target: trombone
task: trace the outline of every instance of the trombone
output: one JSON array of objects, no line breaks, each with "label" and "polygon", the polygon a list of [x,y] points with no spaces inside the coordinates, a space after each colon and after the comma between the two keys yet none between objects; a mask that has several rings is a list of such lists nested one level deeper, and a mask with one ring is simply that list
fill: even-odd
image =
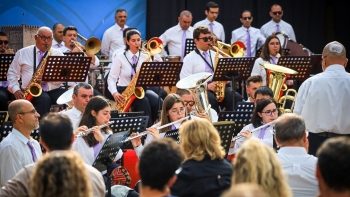
[{"label": "trombone", "polygon": [[[238,41],[233,43],[234,44],[230,45],[220,41],[217,41],[219,49],[225,52],[226,56],[231,57],[243,57],[245,53],[246,49],[246,48],[243,42]],[[228,55],[229,54],[231,55]]]},{"label": "trombone", "polygon": [[151,54],[151,55],[155,55],[160,53],[163,50],[164,46],[162,40],[157,37],[154,37],[147,41],[148,40],[144,40],[143,43],[143,47],[148,50]]},{"label": "trombone", "polygon": [[99,52],[101,48],[101,42],[98,38],[94,37],[87,39],[78,33],[77,32],[77,36],[82,40],[85,41],[85,48],[86,54],[83,49],[78,46],[76,41],[72,40],[71,40],[79,50],[85,54],[85,56],[87,56],[86,53],[91,54],[95,54]]}]

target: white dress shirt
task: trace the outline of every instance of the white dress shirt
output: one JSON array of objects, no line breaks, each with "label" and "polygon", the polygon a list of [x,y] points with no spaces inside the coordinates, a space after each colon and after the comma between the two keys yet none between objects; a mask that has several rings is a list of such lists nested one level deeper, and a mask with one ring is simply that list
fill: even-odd
[{"label": "white dress shirt", "polygon": [[[251,44],[251,57],[255,57],[256,52],[256,48],[260,48],[264,43],[266,39],[262,34],[261,36],[260,30],[256,28],[252,27],[249,28],[249,29]],[[248,29],[243,26],[239,28],[232,31],[231,45],[232,44],[235,42],[239,41],[243,42],[246,47],[247,47],[247,31]],[[247,57],[247,51],[244,55],[244,57]]]},{"label": "white dress shirt", "polygon": [[[163,45],[168,47],[169,55],[182,56],[182,42],[183,30],[179,24],[176,24],[178,25],[172,27],[164,32],[159,38],[163,41]],[[191,25],[186,31],[186,38],[193,39],[193,31],[194,29]],[[164,56],[168,56],[167,55],[164,49],[162,52],[162,53]]]},{"label": "white dress shirt", "polygon": [[277,153],[277,157],[281,163],[284,172],[287,176],[288,179],[288,183],[291,188],[293,192],[293,197],[305,197],[309,196],[312,197],[316,196],[319,192],[318,183],[316,176],[316,172],[317,158],[311,155],[307,154],[305,147],[281,147]]},{"label": "white dress shirt", "polygon": [[[267,81],[265,80],[267,80],[266,71],[264,67],[259,64],[262,63],[273,64],[273,62],[270,57],[270,61],[267,61],[263,60],[260,56],[257,60],[256,58],[252,71],[251,76],[258,75],[260,75],[261,76],[263,81],[262,80],[262,85],[265,86],[267,85]],[[276,63],[278,62],[278,57],[275,58],[277,58]]]},{"label": "white dress shirt", "polygon": [[[76,151],[77,151],[87,164],[92,165],[95,159],[94,154],[94,147],[89,147],[89,146],[85,141],[83,137],[79,137],[74,139],[76,140],[73,142],[72,149]],[[109,134],[106,134],[101,131],[102,135],[104,136],[104,140],[101,144],[103,145],[108,136],[112,134],[112,131],[109,131]],[[102,149],[102,146],[101,147]]]},{"label": "white dress shirt", "polygon": [[[225,42],[225,34],[224,29],[221,23],[220,23],[216,21],[211,22],[213,23],[212,28],[213,28],[213,32],[212,33],[216,35],[218,39],[222,41],[223,42]],[[199,26],[203,26],[207,27],[210,31],[210,25],[208,24],[212,23],[206,18],[205,19],[196,23],[193,27],[195,28]]]},{"label": "white dress shirt", "polygon": [[107,81],[108,79],[108,89],[111,93],[112,95],[117,92],[117,88],[116,84],[118,81],[118,86],[122,86],[123,87],[128,86],[132,78],[131,77],[132,67],[131,65],[133,61],[132,60],[133,55],[136,55],[138,59],[136,70],[137,71],[139,70],[142,64],[148,57],[146,54],[137,52],[136,54],[131,54],[133,53],[129,50],[125,52],[127,59],[125,58],[124,53],[119,53],[114,60],[116,61],[112,61],[112,66]]},{"label": "white dress shirt", "polygon": [[80,120],[81,122],[82,112],[77,109],[73,106],[72,109],[66,110],[68,111],[63,111],[59,112],[59,114],[63,114],[68,116],[70,119],[72,123],[73,129],[74,130],[76,130],[79,126]]},{"label": "white dress shirt", "polygon": [[[269,126],[266,130],[263,139],[258,139],[262,142],[272,148],[273,146],[273,137],[272,133],[273,127]],[[237,140],[236,141],[234,147],[229,149],[228,155],[231,155],[236,153],[237,151],[242,145],[246,140],[246,139],[247,138],[243,137]],[[251,131],[256,128],[252,125],[254,124],[248,124],[250,125],[246,125],[240,132],[240,133],[244,131],[249,130]],[[258,138],[261,131],[262,131],[260,128],[260,130],[252,132],[252,137],[257,138]]]},{"label": "white dress shirt", "polygon": [[[202,72],[206,72],[206,63],[200,55],[195,52],[197,51],[192,51],[184,58],[183,62],[183,66],[180,73],[180,79],[184,78],[190,75]],[[215,52],[211,50],[207,50],[209,62],[212,66],[216,66],[212,64],[214,64],[216,52]],[[203,57],[203,51],[199,50],[199,51]],[[219,54],[219,58],[222,58],[221,54],[220,56]],[[211,59],[210,61],[209,55],[210,54]]]},{"label": "white dress shirt", "polygon": [[125,48],[125,45],[123,37],[123,29],[127,28],[129,27],[126,25],[122,28],[117,24],[116,24],[112,26],[105,31],[102,40],[101,53],[109,57],[109,60],[112,60],[112,56],[114,51],[120,48]]},{"label": "white dress shirt", "polygon": [[64,46],[65,46],[65,42],[63,40],[60,44],[62,45],[60,46],[58,46],[58,42],[54,39],[52,41],[52,48],[58,49]]},{"label": "white dress shirt", "polygon": [[330,132],[338,134],[350,134],[350,121],[346,121],[346,118],[350,116],[350,107],[349,103],[350,93],[350,74],[346,72],[344,66],[336,64],[326,68],[325,71],[307,79],[307,80],[303,82],[299,89],[295,104],[294,110],[293,112],[300,115],[304,118],[306,126],[306,130],[313,133]]},{"label": "white dress shirt", "polygon": [[[281,20],[279,24],[279,28],[280,32],[284,33],[286,35],[292,40],[296,42],[296,38],[294,32],[294,31],[291,25],[286,22],[282,20]],[[266,37],[270,36],[274,32],[276,32],[276,27],[277,23],[276,23],[272,20],[270,20],[270,21],[263,25],[260,30],[262,35]]]},{"label": "white dress shirt", "polygon": [[31,150],[27,144],[29,140],[34,147],[35,152],[38,160],[42,156],[42,152],[40,146],[38,142],[32,138],[28,139],[24,135],[14,128],[13,128],[11,133],[5,138],[1,141],[0,146],[0,185],[5,185],[6,181],[14,177],[18,171],[19,171],[25,166],[29,164],[34,163],[32,154]]},{"label": "white dress shirt", "polygon": [[[21,89],[25,89],[32,78],[34,73],[33,74],[34,56],[33,58],[34,47],[36,47],[36,63],[35,67],[37,67],[40,62],[38,59],[40,54],[39,52],[40,50],[34,45],[32,45],[21,49],[16,53],[14,58],[8,70],[7,77],[7,79],[9,83],[8,90],[13,94],[17,91]],[[49,90],[55,89],[60,86],[63,82],[48,82]],[[52,48],[51,47],[52,52],[51,56],[63,56],[63,54],[60,50]],[[22,78],[22,85],[21,88],[18,82],[18,78]]]}]

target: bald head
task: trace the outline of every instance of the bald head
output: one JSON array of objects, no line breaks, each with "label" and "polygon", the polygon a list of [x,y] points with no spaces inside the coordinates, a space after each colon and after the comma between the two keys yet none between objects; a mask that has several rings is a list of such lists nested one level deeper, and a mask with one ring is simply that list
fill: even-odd
[{"label": "bald head", "polygon": [[44,32],[48,32],[52,33],[52,31],[49,27],[43,26],[44,27],[40,27],[37,32],[37,34],[43,33]]},{"label": "bald head", "polygon": [[339,64],[344,66],[345,68],[348,61],[346,57],[346,50],[344,46],[340,43],[336,41],[334,41],[329,43],[328,43],[323,50],[322,54],[322,58],[323,62],[322,67],[324,69],[330,65],[335,64]]},{"label": "bald head", "polygon": [[20,100],[15,100],[11,102],[8,108],[8,110],[9,116],[12,122],[15,122],[16,118],[16,115],[19,113],[23,112],[23,110],[24,106],[31,105],[32,105],[32,103],[28,101],[23,99],[18,99]]},{"label": "bald head", "polygon": [[192,21],[192,15],[190,11],[186,10],[185,10],[181,12],[179,17],[178,18],[179,24],[180,26],[183,30],[187,30],[191,25]]},{"label": "bald head", "polygon": [[185,10],[180,13],[180,17],[186,16],[187,17],[192,17],[192,15],[190,11],[186,10]]}]

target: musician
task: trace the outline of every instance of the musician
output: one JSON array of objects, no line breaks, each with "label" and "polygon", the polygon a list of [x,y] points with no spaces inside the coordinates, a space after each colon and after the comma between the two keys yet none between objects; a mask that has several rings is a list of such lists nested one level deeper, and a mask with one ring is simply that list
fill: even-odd
[{"label": "musician", "polygon": [[[196,103],[196,102],[191,94],[188,90],[184,89],[178,89],[176,93],[178,95],[182,98],[186,107],[187,113],[190,113],[197,110],[195,108],[194,106]],[[218,117],[217,113],[214,109],[210,108],[211,120],[212,122],[216,122],[218,121]],[[196,113],[195,117],[196,116],[197,116],[201,118],[205,118],[209,120],[210,120],[207,114],[205,113]]]},{"label": "musician", "polygon": [[115,13],[115,18],[116,24],[112,26],[105,31],[103,36],[102,41],[101,51],[102,55],[108,56],[110,61],[111,59],[112,61],[113,53],[114,51],[120,48],[125,48],[125,45],[123,39],[123,33],[124,29],[129,27],[126,25],[127,17],[127,13],[125,9],[117,9]]},{"label": "musician", "polygon": [[39,121],[38,120],[40,116],[37,112],[33,105],[28,101],[21,99],[22,100],[17,100],[10,103],[8,112],[13,124],[12,132],[5,138],[1,141],[0,146],[0,183],[2,186],[5,185],[6,181],[14,177],[17,172],[26,165],[36,162],[42,155],[42,152],[39,143],[30,136],[34,129],[38,129],[39,125]]},{"label": "musician", "polygon": [[176,179],[176,173],[183,159],[183,157],[179,146],[173,141],[175,140],[165,138],[165,139],[156,140],[152,142],[148,145],[143,152],[139,160],[138,170],[138,174],[140,174],[141,181],[140,192],[140,197],[163,197],[169,195],[170,188]]},{"label": "musician", "polygon": [[292,26],[288,23],[282,20],[283,13],[281,5],[275,4],[274,5],[273,4],[269,13],[272,20],[263,25],[260,29],[262,35],[266,37],[266,38],[271,35],[275,35],[275,34],[280,32],[287,36],[292,40],[296,42],[296,38]]},{"label": "musician", "polygon": [[86,106],[90,100],[93,96],[93,88],[90,84],[86,83],[78,83],[74,88],[72,96],[73,106],[72,108],[66,111],[61,111],[60,114],[62,114],[67,115],[70,119],[72,123],[73,130],[76,130],[79,126],[80,120],[81,122],[82,115],[85,110]]},{"label": "musician", "polygon": [[320,147],[317,152],[318,161],[316,169],[316,176],[319,182],[320,193],[317,197],[335,197],[348,196],[350,192],[349,180],[350,178],[350,166],[348,165],[350,162],[350,141],[348,137],[336,137],[338,138],[329,139],[324,142]]},{"label": "musician", "polygon": [[269,87],[265,86],[261,86],[257,89],[256,90],[254,94],[254,105],[256,105],[256,101],[262,98],[273,99],[274,95],[273,92]]},{"label": "musician", "polygon": [[[52,32],[50,28],[43,26],[38,29],[37,33],[34,37],[36,44],[20,49],[16,54],[10,66],[7,74],[7,78],[9,83],[8,90],[14,95],[15,99],[23,99],[24,95],[23,89],[24,91],[29,84],[29,83],[33,77],[37,77],[40,84],[42,75],[40,74],[37,76],[33,76],[46,51],[51,51],[51,56],[63,56],[63,53],[57,49],[51,48],[52,44]],[[58,88],[62,85],[62,82],[42,82],[41,86],[43,90],[41,95],[37,97],[34,97],[31,101],[34,106],[40,115],[43,115],[49,112],[52,104],[56,104],[57,98],[66,91],[62,88]],[[23,82],[20,87],[18,80],[19,76]]]},{"label": "musician", "polygon": [[273,137],[272,133],[273,127],[269,125],[257,131],[251,132],[251,130],[259,127],[265,124],[267,124],[275,120],[279,115],[279,110],[275,101],[271,99],[262,98],[256,101],[256,105],[253,112],[251,120],[251,124],[247,125],[240,131],[239,135],[242,135],[243,137],[231,143],[229,151],[229,155],[235,154],[245,141],[250,138],[256,138],[272,148],[273,146]]},{"label": "musician", "polygon": [[[180,56],[182,61],[185,53],[185,49],[186,39],[192,39],[193,37],[193,32],[194,28],[191,26],[192,20],[192,15],[190,11],[186,10],[185,10],[180,13],[180,15],[178,18],[178,24],[167,30],[159,37],[163,42],[164,47],[166,46],[168,47],[169,55],[171,55]],[[167,54],[164,49],[162,53],[165,57]]]},{"label": "musician", "polygon": [[[318,182],[315,176],[317,160],[317,158],[311,155],[307,154],[308,146],[309,145],[304,120],[300,116],[293,113],[286,113],[279,117],[276,121],[275,128],[275,139],[277,144],[280,148],[277,153],[277,157],[281,163],[284,172],[288,177],[288,183],[291,188],[293,192],[294,197],[315,196],[319,193]],[[299,166],[296,172],[295,170],[295,166]]]},{"label": "musician", "polygon": [[63,25],[64,24],[59,23],[55,23],[53,27],[53,35],[52,48],[56,48],[57,49],[62,47],[65,46],[65,42],[63,40],[63,32],[65,28]]},{"label": "musician", "polygon": [[[141,43],[140,32],[136,30],[130,30],[127,34],[126,44],[126,48],[125,52],[117,55],[117,59],[113,63],[108,78],[108,89],[113,97],[109,99],[115,99],[116,103],[123,102],[124,98],[122,94],[129,84],[135,75],[139,70],[143,62],[148,59],[148,55],[140,51]],[[135,99],[131,105],[134,111],[143,111],[146,116],[149,116],[148,126],[151,126],[158,116],[158,98],[157,94],[150,90],[145,92],[145,97],[141,99]]]},{"label": "musician", "polygon": [[[155,139],[163,138],[166,132],[172,130],[180,128],[181,122],[177,123],[174,124],[165,128],[163,128],[158,131],[156,128],[167,124],[181,119],[185,117],[186,115],[186,107],[183,100],[182,99],[179,95],[173,93],[168,95],[165,99],[163,103],[162,108],[160,123],[146,129],[148,132],[143,146],[141,142],[141,137],[131,140],[133,146],[138,157],[140,157],[142,151],[146,145],[150,142]],[[137,133],[134,133],[130,135],[131,137],[136,136],[137,136]]]},{"label": "musician", "polygon": [[248,95],[249,96],[246,102],[255,102],[255,93],[258,88],[262,86],[262,80],[263,80],[261,76],[259,75],[254,75],[256,76],[251,76],[247,79],[246,84],[247,84],[246,88],[246,92]]},{"label": "musician", "polygon": [[217,3],[213,2],[208,2],[206,5],[205,15],[208,16],[203,20],[198,22],[192,27],[196,28],[200,26],[204,26],[208,28],[210,31],[212,33],[216,35],[220,41],[225,42],[225,34],[224,29],[221,23],[214,21],[217,19],[219,12],[219,6]]},{"label": "musician", "polygon": [[[0,81],[0,111],[8,111],[8,101],[14,100],[13,99],[12,93],[7,90],[8,85],[8,81]],[[0,32],[0,54],[14,54],[13,49],[9,49],[8,46],[9,42],[6,33],[2,32]]]},{"label": "musician", "polygon": [[230,187],[232,173],[233,173],[232,165],[225,159],[225,153],[224,149],[221,145],[221,142],[219,134],[211,122],[201,118],[197,118],[185,122],[179,130],[180,146],[185,158],[181,166],[181,170],[177,175],[176,181],[171,188],[171,194],[174,196],[220,196],[221,193]]},{"label": "musician", "polygon": [[[291,190],[287,183],[280,163],[276,157],[276,154],[273,149],[267,146],[259,140],[255,139],[249,139],[244,143],[238,151],[233,161],[234,169],[235,170],[232,177],[232,183],[231,187],[235,188],[236,184],[247,183],[253,183],[257,184],[262,187],[269,197],[292,197],[293,195]],[[294,168],[297,170],[297,166]]]},{"label": "musician", "polygon": [[[72,144],[75,138],[74,139],[72,124],[67,116],[55,113],[50,113],[41,119],[40,124],[40,128],[39,132],[40,136],[40,142],[41,144],[49,155],[62,154],[66,154],[63,152],[70,152]],[[36,168],[37,163],[33,163],[26,166],[21,169],[13,178],[6,182],[0,190],[0,197],[29,197],[29,190],[31,182],[29,181],[31,176]],[[84,168],[89,176],[89,182],[91,183],[93,196],[104,196],[105,190],[105,184],[102,176],[100,172],[95,168],[90,165],[83,163]],[[71,181],[70,179],[65,181]]]},{"label": "musician", "polygon": [[264,67],[260,65],[260,63],[277,64],[278,60],[278,59],[282,53],[282,49],[280,45],[280,42],[277,36],[273,35],[271,35],[267,37],[262,49],[262,51],[259,58],[255,60],[255,61],[251,74],[251,76],[255,75],[259,75],[262,77],[263,81],[262,85],[265,86],[267,85],[267,76],[266,71]]},{"label": "musician", "polygon": [[261,34],[259,29],[250,26],[253,20],[252,13],[248,10],[244,10],[242,14],[240,20],[242,24],[242,27],[238,28],[233,31],[232,32],[231,44],[232,44],[237,41],[243,42],[246,48],[246,53],[245,51],[244,57],[255,57],[256,52],[256,48],[260,48],[264,43],[265,41],[265,37]]},{"label": "musician", "polygon": [[301,115],[305,120],[306,128],[309,132],[309,140],[310,144],[309,149],[309,154],[315,155],[318,148],[327,138],[345,135],[350,136],[350,121],[340,121],[343,120],[350,115],[350,107],[347,101],[350,95],[350,91],[346,84],[350,83],[350,76],[345,70],[348,60],[346,57],[346,49],[342,44],[336,41],[334,41],[327,44],[324,48],[322,54],[322,65],[323,73],[318,74],[304,81],[300,88],[295,102],[294,113]]},{"label": "musician", "polygon": [[[209,45],[212,39],[210,30],[204,26],[200,26],[195,29],[193,33],[194,41],[196,45],[197,49],[188,54],[184,59],[183,66],[180,73],[180,79],[184,78],[192,74],[195,74],[201,72],[207,72],[214,73],[215,65],[214,66],[215,60],[216,52],[209,50]],[[220,112],[219,108],[219,104],[225,107],[227,111],[233,111],[233,99],[230,87],[226,84],[225,93],[225,98],[220,104],[216,99],[215,93],[216,89],[216,82],[208,83],[208,98],[212,108],[218,113]],[[242,97],[235,91],[235,105],[242,101]],[[223,56],[219,55],[220,59]]]}]

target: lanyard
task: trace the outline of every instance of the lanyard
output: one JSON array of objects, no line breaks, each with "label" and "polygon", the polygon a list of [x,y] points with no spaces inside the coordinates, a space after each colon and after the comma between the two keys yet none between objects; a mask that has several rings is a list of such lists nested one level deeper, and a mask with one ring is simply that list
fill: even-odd
[{"label": "lanyard", "polygon": [[[135,73],[136,73],[136,69],[140,56],[140,52],[141,54],[140,50],[139,53],[136,63],[133,65],[128,59],[126,55],[126,51],[123,53],[126,59],[131,66],[132,70],[133,68]],[[131,70],[131,79],[133,77],[132,72]]]}]

